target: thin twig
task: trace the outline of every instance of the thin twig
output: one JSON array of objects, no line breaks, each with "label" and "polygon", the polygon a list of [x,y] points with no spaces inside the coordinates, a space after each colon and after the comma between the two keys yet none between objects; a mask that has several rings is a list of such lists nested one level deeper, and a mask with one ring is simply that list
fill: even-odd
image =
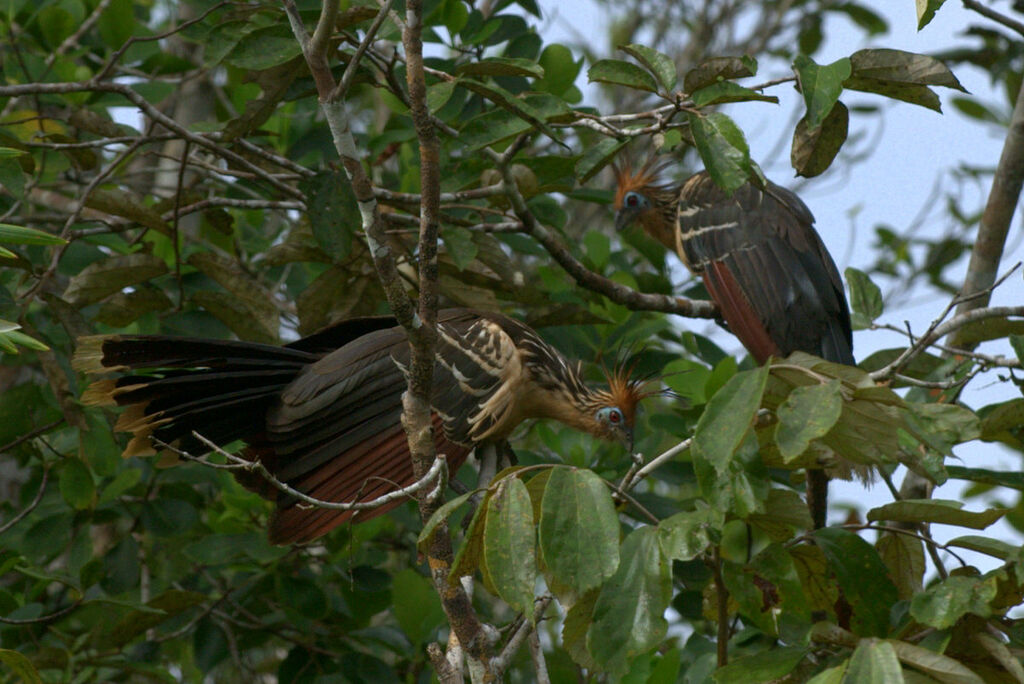
[{"label": "thin twig", "polygon": [[49,473],[49,466],[45,466],[43,470],[39,487],[35,496],[28,506],[20,511],[10,520],[0,526],[0,535],[6,532],[23,519],[33,510],[38,506],[42,498],[48,483]]},{"label": "thin twig", "polygon": [[443,454],[439,454],[430,468],[424,475],[411,485],[392,491],[366,502],[332,502],[311,497],[276,478],[260,461],[251,461],[230,453],[194,430],[191,435],[212,451],[220,455],[230,462],[226,465],[217,464],[191,454],[155,438],[153,443],[186,459],[215,469],[230,470],[247,470],[258,474],[278,490],[295,498],[310,506],[332,510],[351,511],[370,510],[403,498],[413,498],[416,493],[437,481],[447,469],[447,460]]}]

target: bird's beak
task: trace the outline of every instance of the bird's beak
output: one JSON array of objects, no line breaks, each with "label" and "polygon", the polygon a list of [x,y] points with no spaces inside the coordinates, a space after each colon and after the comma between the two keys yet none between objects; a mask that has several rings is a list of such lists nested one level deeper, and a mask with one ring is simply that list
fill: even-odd
[{"label": "bird's beak", "polygon": [[615,228],[616,232],[620,232],[629,226],[635,218],[635,212],[625,208],[624,208],[615,213]]}]

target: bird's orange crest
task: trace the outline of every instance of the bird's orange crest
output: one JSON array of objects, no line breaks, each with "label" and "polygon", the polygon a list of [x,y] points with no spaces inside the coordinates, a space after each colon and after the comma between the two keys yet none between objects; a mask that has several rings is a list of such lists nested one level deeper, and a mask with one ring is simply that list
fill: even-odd
[{"label": "bird's orange crest", "polygon": [[616,181],[616,189],[613,208],[617,211],[622,208],[624,195],[631,191],[650,191],[663,192],[671,190],[670,184],[659,181],[659,176],[672,161],[666,160],[659,161],[658,157],[652,156],[634,174],[631,163],[627,158],[621,165],[613,162],[612,166]]},{"label": "bird's orange crest", "polygon": [[657,385],[656,379],[649,377],[633,377],[637,364],[637,359],[619,361],[612,370],[604,372],[609,389],[609,393],[615,405],[623,411],[627,425],[633,426],[635,420],[636,408],[640,401],[650,396],[661,394],[662,390]]}]

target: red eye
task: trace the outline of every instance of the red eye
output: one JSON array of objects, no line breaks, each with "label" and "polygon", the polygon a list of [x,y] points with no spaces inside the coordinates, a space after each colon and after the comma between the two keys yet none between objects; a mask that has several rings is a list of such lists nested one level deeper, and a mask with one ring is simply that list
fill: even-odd
[{"label": "red eye", "polygon": [[637,206],[638,202],[638,199],[636,195],[631,194],[631,195],[627,197],[626,201],[628,206],[633,207]]},{"label": "red eye", "polygon": [[611,423],[616,424],[620,422],[622,417],[618,410],[613,410],[610,414],[609,418]]}]

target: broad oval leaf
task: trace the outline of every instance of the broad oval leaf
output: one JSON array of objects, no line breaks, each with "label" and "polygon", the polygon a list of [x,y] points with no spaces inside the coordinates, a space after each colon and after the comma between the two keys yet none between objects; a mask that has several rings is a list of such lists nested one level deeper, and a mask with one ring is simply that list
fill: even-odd
[{"label": "broad oval leaf", "polygon": [[425,551],[438,527],[438,526],[447,521],[457,508],[464,504],[472,496],[480,490],[472,490],[456,497],[442,504],[431,516],[420,532],[417,541],[417,546],[421,551]]},{"label": "broad oval leaf", "polygon": [[581,595],[588,590],[599,585],[614,573],[619,564],[619,523],[608,487],[600,478],[591,471],[565,467],[557,467],[552,469],[543,493],[539,526],[539,539],[545,565],[557,581],[572,588]]},{"label": "broad oval leaf", "polygon": [[674,60],[665,54],[646,46],[635,44],[620,45],[619,48],[636,59],[655,75],[666,92],[671,92],[675,86],[677,74]]},{"label": "broad oval leaf", "polygon": [[658,526],[659,542],[663,554],[667,559],[685,561],[691,560],[703,552],[711,544],[711,531],[716,529],[720,532],[724,519],[721,513],[708,508],[691,511],[683,511],[661,521]]},{"label": "broad oval leaf", "polygon": [[168,272],[167,264],[161,259],[151,254],[141,252],[132,254],[108,258],[90,264],[77,275],[72,277],[64,294],[64,298],[74,306],[81,307],[97,302],[127,287],[153,279]]},{"label": "broad oval leaf", "polygon": [[861,636],[884,636],[889,630],[891,608],[898,598],[898,592],[888,575],[888,571],[874,547],[852,532],[838,528],[825,528],[814,531],[815,542],[825,555],[846,598],[853,610],[852,625],[854,631]]},{"label": "broad oval leaf", "polygon": [[777,104],[780,100],[774,96],[765,95],[759,92],[729,81],[720,81],[701,88],[690,95],[695,107],[700,108],[718,104],[747,101],[763,101]]},{"label": "broad oval leaf", "polygon": [[857,269],[849,267],[844,271],[850,293],[850,302],[852,311],[853,329],[856,330],[868,328],[871,324],[883,311],[883,305],[881,291],[871,280],[868,275]]},{"label": "broad oval leaf", "polygon": [[808,124],[806,117],[802,118],[795,127],[791,152],[791,164],[800,176],[811,178],[821,174],[831,165],[848,136],[849,112],[847,108],[841,101],[837,101],[820,126],[812,129]]},{"label": "broad oval leaf", "polygon": [[953,626],[960,618],[969,613],[985,618],[992,614],[992,601],[996,598],[998,591],[997,578],[993,576],[983,577],[958,576],[949,577],[930,587],[924,592],[914,596],[910,604],[910,614],[917,621],[937,629],[943,629]]},{"label": "broad oval leaf", "polygon": [[851,76],[882,81],[930,86],[943,86],[963,92],[967,92],[952,72],[939,60],[931,56],[887,48],[873,48],[856,51],[850,56]]},{"label": "broad oval leaf", "polygon": [[94,502],[96,491],[95,484],[92,473],[82,460],[75,457],[69,457],[61,461],[59,473],[59,488],[62,496],[69,505],[76,509],[88,508]]},{"label": "broad oval leaf", "polygon": [[745,56],[743,57],[714,57],[703,62],[686,73],[683,86],[686,93],[691,93],[720,81],[748,77],[755,75],[757,71],[757,61],[751,57]]},{"label": "broad oval leaf", "polygon": [[767,365],[756,369],[736,374],[712,397],[698,422],[693,439],[693,449],[702,457],[712,464],[720,475],[725,473],[728,466],[749,431],[761,401],[767,381],[769,370]]},{"label": "broad oval leaf", "polygon": [[843,83],[851,74],[851,62],[849,58],[842,58],[829,65],[818,65],[805,55],[800,55],[792,62],[807,109],[806,120],[808,128],[813,130],[821,126],[837,101],[843,89]]},{"label": "broad oval leaf", "polygon": [[501,482],[497,491],[489,500],[484,528],[483,553],[490,579],[499,596],[513,608],[532,616],[536,570],[536,540],[532,506],[526,486],[518,477],[508,477]]},{"label": "broad oval leaf", "polygon": [[1000,540],[989,537],[977,535],[964,535],[953,539],[947,542],[947,546],[953,546],[970,550],[1005,560],[1010,560],[1016,557],[1019,551],[1019,547]]},{"label": "broad oval leaf", "polygon": [[975,529],[984,529],[1000,519],[1007,513],[1007,509],[1000,508],[977,512],[962,510],[962,503],[957,501],[934,499],[922,499],[914,500],[908,499],[883,505],[869,510],[866,517],[870,521],[918,522],[955,525]]},{"label": "broad oval leaf", "polygon": [[754,682],[769,682],[787,678],[810,650],[801,646],[786,646],[731,660],[727,665],[718,669],[714,674],[715,684],[748,684]]},{"label": "broad oval leaf", "polygon": [[983,684],[984,680],[959,661],[935,651],[908,643],[904,641],[888,640],[901,662],[932,677],[934,681],[946,682],[953,684]]},{"label": "broad oval leaf", "polygon": [[707,170],[717,185],[731,193],[748,181],[748,176],[752,171],[752,163],[749,156],[749,148],[741,131],[729,117],[719,112],[704,114],[689,112],[688,119],[696,147]]},{"label": "broad oval leaf", "polygon": [[600,82],[625,86],[654,93],[658,92],[658,84],[650,73],[632,63],[620,60],[604,59],[594,63],[588,71],[588,82]]},{"label": "broad oval leaf", "polygon": [[627,670],[629,659],[657,645],[667,632],[667,623],[663,615],[671,598],[671,576],[668,565],[660,552],[657,530],[652,527],[642,527],[635,530],[626,538],[621,548],[622,559],[616,572],[602,587],[594,607],[591,624],[587,636],[587,648],[592,657],[611,673],[621,675]]},{"label": "broad oval leaf", "polygon": [[843,681],[860,684],[902,684],[904,680],[902,669],[894,648],[889,642],[878,639],[863,639],[859,643],[851,658]]},{"label": "broad oval leaf", "polygon": [[810,445],[811,441],[823,437],[832,429],[842,412],[842,400],[839,380],[832,379],[825,383],[794,388],[776,412],[779,421],[775,429],[775,439],[781,455],[787,463],[803,454]]}]

